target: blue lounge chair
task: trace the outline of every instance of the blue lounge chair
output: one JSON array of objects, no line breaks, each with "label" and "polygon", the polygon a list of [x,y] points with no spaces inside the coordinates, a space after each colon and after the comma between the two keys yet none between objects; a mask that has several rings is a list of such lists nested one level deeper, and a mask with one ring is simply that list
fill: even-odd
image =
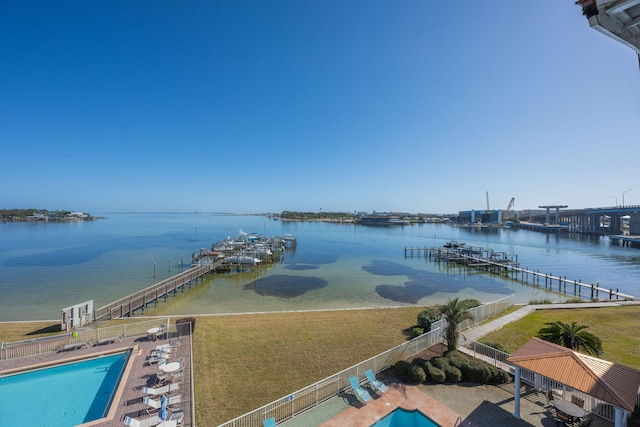
[{"label": "blue lounge chair", "polygon": [[356,377],[354,376],[349,378],[350,383],[353,390],[358,400],[366,404],[366,403],[372,399],[370,394],[365,390],[361,387]]},{"label": "blue lounge chair", "polygon": [[370,369],[366,371],[365,370],[365,374],[369,383],[375,390],[380,391],[383,395],[387,390],[388,392],[388,389],[385,384],[381,381],[377,380],[372,370]]},{"label": "blue lounge chair", "polygon": [[274,418],[270,418],[263,421],[263,426],[266,427],[277,427],[277,425]]}]

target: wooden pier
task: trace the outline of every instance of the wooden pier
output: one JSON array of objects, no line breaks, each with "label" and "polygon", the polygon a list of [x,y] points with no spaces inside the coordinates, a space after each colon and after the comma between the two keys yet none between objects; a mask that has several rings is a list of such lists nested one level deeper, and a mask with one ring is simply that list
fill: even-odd
[{"label": "wooden pier", "polygon": [[167,300],[170,295],[176,296],[179,291],[182,292],[188,287],[195,286],[201,277],[215,270],[221,263],[213,263],[195,266],[178,274],[116,301],[99,308],[94,311],[94,320],[101,320],[114,319],[133,315],[134,311],[141,310],[143,314],[145,308],[152,303],[156,306],[161,299]]},{"label": "wooden pier", "polygon": [[565,294],[573,288],[573,295],[582,298],[596,300],[603,298],[609,299],[638,300],[637,297],[619,292],[619,289],[608,289],[601,287],[598,283],[592,284],[583,283],[579,280],[571,280],[561,276],[555,276],[550,273],[542,273],[521,267],[516,255],[509,257],[505,252],[496,252],[477,247],[447,248],[442,247],[418,248],[405,247],[405,257],[422,256],[434,262],[454,263],[469,268],[481,269],[490,273],[508,277],[532,286],[540,287],[544,278],[544,288]]},{"label": "wooden pier", "polygon": [[[162,300],[167,301],[169,296],[174,296],[197,284],[200,278],[212,272],[223,271],[231,272],[233,270],[240,272],[259,267],[263,261],[270,265],[280,260],[285,247],[294,248],[298,239],[288,234],[281,238],[275,237],[263,238],[245,233],[241,231],[241,236],[236,240],[226,239],[224,243],[233,244],[222,253],[204,248],[200,250],[199,254],[192,253],[191,268],[169,278],[94,310],[94,320],[109,320],[133,315],[137,310],[143,314],[146,307],[150,304],[154,304],[154,308]],[[260,254],[256,250],[259,244],[264,250],[265,244],[274,250],[270,252],[265,250]],[[251,254],[252,263],[245,263],[242,259],[245,254]],[[156,276],[156,268],[154,263],[154,280]],[[183,261],[181,257],[180,270],[182,270]],[[171,272],[171,264],[169,259],[169,272]],[[236,258],[236,262],[229,261],[234,257]]]}]

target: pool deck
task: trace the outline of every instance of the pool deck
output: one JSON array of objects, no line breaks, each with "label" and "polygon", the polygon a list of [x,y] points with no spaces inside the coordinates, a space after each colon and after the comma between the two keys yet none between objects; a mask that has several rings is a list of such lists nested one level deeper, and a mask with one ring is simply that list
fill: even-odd
[{"label": "pool deck", "polygon": [[[417,409],[443,427],[461,426],[466,427],[474,426],[527,427],[557,427],[553,408],[548,405],[544,393],[537,392],[529,386],[522,386],[521,395],[520,419],[516,419],[512,414],[514,410],[514,383],[500,385],[486,385],[469,383],[449,384],[425,384],[413,385],[392,382],[388,384],[389,391],[383,395],[373,396],[373,400],[365,405],[355,404],[352,393],[344,393],[310,410],[278,424],[282,427],[307,427],[311,426],[330,427],[368,427],[398,407],[410,410]],[[591,414],[586,417],[592,420],[588,427],[613,427],[612,423]]]},{"label": "pool deck", "polygon": [[425,393],[417,387],[398,383],[388,385],[388,391],[382,395],[375,396],[370,402],[364,405],[353,406],[320,425],[320,427],[368,427],[393,411],[397,408],[402,408],[408,410],[418,410],[443,427],[463,426],[468,427],[477,427],[472,423],[468,422],[462,423],[463,417],[431,396]]},{"label": "pool deck", "polygon": [[[0,375],[12,372],[16,370],[26,370],[60,363],[71,362],[93,357],[131,349],[132,353],[117,391],[107,417],[91,422],[83,424],[81,426],[113,426],[124,425],[125,415],[139,420],[149,417],[146,410],[148,406],[143,402],[142,387],[153,387],[158,369],[157,365],[149,364],[147,360],[151,352],[157,345],[170,343],[168,339],[158,339],[152,342],[145,337],[125,338],[122,342],[92,346],[87,348],[54,353],[49,353],[0,361]],[[173,394],[181,394],[181,404],[178,409],[184,410],[184,419],[182,425],[192,425],[192,406],[190,365],[191,355],[190,340],[187,336],[180,339],[180,345],[175,347],[173,356],[167,362],[184,357],[184,372],[179,381],[179,391]]]}]

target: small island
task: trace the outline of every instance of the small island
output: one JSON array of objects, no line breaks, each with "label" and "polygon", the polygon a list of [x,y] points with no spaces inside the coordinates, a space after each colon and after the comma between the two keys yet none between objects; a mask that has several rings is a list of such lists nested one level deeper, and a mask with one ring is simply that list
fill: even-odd
[{"label": "small island", "polygon": [[61,210],[51,211],[44,209],[2,209],[0,212],[0,222],[6,223],[11,222],[40,221],[82,221],[99,219],[102,217],[95,217],[90,214],[83,212],[76,212]]}]

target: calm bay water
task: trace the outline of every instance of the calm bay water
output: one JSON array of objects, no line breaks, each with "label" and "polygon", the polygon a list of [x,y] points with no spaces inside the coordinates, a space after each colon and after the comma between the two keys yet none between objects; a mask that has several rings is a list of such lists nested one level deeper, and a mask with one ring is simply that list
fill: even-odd
[{"label": "calm bay water", "polygon": [[446,241],[455,240],[516,256],[523,267],[611,288],[640,297],[640,250],[612,244],[607,238],[549,235],[523,230],[489,229],[468,229],[436,224],[419,224],[401,227],[372,227],[314,222],[283,222],[257,216],[226,216],[203,214],[105,214],[106,219],[87,222],[55,223],[0,223],[0,321],[19,320],[60,319],[61,308],[92,299],[96,308],[177,273],[182,261],[187,268],[192,253],[228,236],[237,236],[240,229],[268,236],[290,234],[298,238],[298,246],[286,253],[282,262],[268,268],[260,268],[248,273],[215,275],[177,298],[171,298],[149,314],[194,314],[419,305],[440,304],[452,297],[475,298],[488,302],[511,294],[517,303],[546,298],[559,301],[566,297],[546,290],[485,274],[433,263],[421,258],[404,258],[404,247],[442,246]]}]

